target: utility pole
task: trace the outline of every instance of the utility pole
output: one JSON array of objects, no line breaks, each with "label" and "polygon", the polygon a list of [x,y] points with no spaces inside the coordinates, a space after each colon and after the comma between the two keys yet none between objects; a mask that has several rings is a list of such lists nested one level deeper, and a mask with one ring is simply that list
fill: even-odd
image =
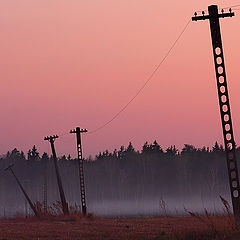
[{"label": "utility pole", "polygon": [[87,212],[86,201],[85,186],[84,181],[84,177],[83,160],[82,148],[81,139],[81,133],[86,133],[87,131],[87,129],[80,129],[78,126],[75,130],[71,130],[70,133],[76,133],[77,141],[77,145],[78,163],[79,170],[80,186],[81,202],[82,208],[82,212],[84,216],[85,216]]},{"label": "utility pole", "polygon": [[49,160],[45,159],[44,166],[44,179],[43,194],[43,199],[44,197],[43,201],[44,213],[47,214],[47,161]]},{"label": "utility pole", "polygon": [[240,191],[239,178],[237,164],[235,144],[233,133],[233,129],[231,117],[229,98],[227,86],[226,72],[225,69],[223,51],[221,36],[219,18],[232,17],[235,15],[230,8],[228,13],[226,13],[222,10],[221,14],[218,11],[218,5],[212,5],[208,7],[209,15],[205,15],[204,11],[202,12],[202,16],[197,16],[197,12],[192,19],[193,21],[204,20],[208,19],[210,23],[210,26],[212,41],[213,52],[215,67],[217,83],[220,111],[222,126],[225,148],[227,164],[229,180],[232,202],[236,228],[239,229],[240,227]]},{"label": "utility pole", "polygon": [[[29,214],[28,213],[28,203],[25,197],[25,205],[24,203],[25,207],[24,205],[25,211],[25,217],[27,218]],[[24,183],[26,191],[29,191],[28,182],[28,180],[25,180]]]},{"label": "utility pole", "polygon": [[9,170],[13,175],[17,182],[25,197],[34,213],[36,217],[40,219],[40,216],[37,210],[27,194],[19,180],[15,174],[12,168],[15,165],[13,164],[9,165],[5,170],[5,171]]},{"label": "utility pole", "polygon": [[60,197],[62,205],[62,210],[64,215],[68,215],[69,213],[68,204],[67,204],[63,188],[62,183],[62,182],[58,167],[56,153],[54,143],[55,139],[59,138],[58,137],[57,135],[52,135],[54,136],[45,137],[44,140],[49,141],[51,146],[52,152],[54,163],[56,174],[58,185]]}]

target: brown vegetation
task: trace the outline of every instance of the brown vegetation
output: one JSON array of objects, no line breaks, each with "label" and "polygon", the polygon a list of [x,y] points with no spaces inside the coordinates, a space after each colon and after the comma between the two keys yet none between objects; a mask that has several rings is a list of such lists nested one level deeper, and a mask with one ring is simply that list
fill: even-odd
[{"label": "brown vegetation", "polygon": [[117,240],[138,240],[169,240],[173,239],[180,240],[212,240],[216,239],[221,240],[240,240],[240,233],[232,229],[232,226],[230,225],[228,216],[205,216],[198,217],[194,216],[186,217],[173,217],[151,218],[101,218],[95,217],[91,214],[84,218],[79,214],[72,214],[67,217],[60,216],[50,217],[44,220],[39,221],[32,217],[27,219],[22,218],[0,221],[0,240],[11,240],[15,239],[30,240],[84,240],[94,240],[101,239],[108,240],[112,239]]}]

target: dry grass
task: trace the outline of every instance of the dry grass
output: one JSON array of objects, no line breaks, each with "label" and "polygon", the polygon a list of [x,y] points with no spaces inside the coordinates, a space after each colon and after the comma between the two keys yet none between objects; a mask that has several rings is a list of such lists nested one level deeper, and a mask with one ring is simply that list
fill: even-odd
[{"label": "dry grass", "polygon": [[6,219],[0,220],[0,240],[77,240],[156,240],[240,240],[240,232],[235,230],[233,217],[228,202],[220,196],[225,214],[222,216],[211,216],[205,208],[205,215],[203,215],[185,210],[189,215],[188,217],[171,217],[167,215],[166,204],[163,200],[160,200],[161,217],[155,218],[107,218],[95,217],[92,213],[84,217],[79,213],[79,206],[70,207],[70,215],[66,216],[61,215],[61,205],[58,201],[48,208],[48,214],[44,213],[43,206],[39,203],[35,204],[41,216],[41,221],[34,217],[25,218],[18,213],[14,219]]},{"label": "dry grass", "polygon": [[182,217],[141,218],[115,218],[111,219],[107,218],[100,218],[90,215],[84,218],[79,214],[72,214],[68,217],[60,216],[51,219],[47,219],[40,221],[32,217],[28,219],[22,219],[0,220],[0,240],[13,240],[17,239],[28,240],[81,240],[97,240],[104,239],[108,240],[112,239],[117,240],[168,240],[172,239],[187,240],[211,240],[215,239],[222,240],[240,240],[240,233],[232,230],[228,223],[228,216],[206,216],[199,218],[198,216]]}]

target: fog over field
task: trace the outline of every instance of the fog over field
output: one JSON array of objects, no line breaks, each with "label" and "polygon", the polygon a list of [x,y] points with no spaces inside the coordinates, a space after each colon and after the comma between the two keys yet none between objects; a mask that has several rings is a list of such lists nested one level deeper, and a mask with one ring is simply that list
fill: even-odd
[{"label": "fog over field", "polygon": [[[176,198],[167,198],[163,200],[167,207],[163,209],[162,200],[156,199],[142,200],[134,200],[117,201],[112,201],[104,200],[101,202],[94,202],[89,205],[91,211],[95,213],[95,215],[100,216],[114,217],[118,216],[125,217],[140,217],[163,216],[180,216],[189,215],[186,211],[196,212],[201,214],[205,212],[206,208],[210,214],[218,214],[225,213],[223,205],[220,200],[220,198],[204,198],[200,196],[193,197],[191,196],[187,199],[181,199],[176,196]],[[227,199],[230,200],[230,198]]]},{"label": "fog over field", "polygon": [[[205,208],[212,213],[223,213],[223,205],[220,199],[219,195],[225,198],[231,205],[224,149],[216,143],[213,147],[198,149],[191,145],[187,145],[180,151],[173,146],[164,150],[155,142],[151,144],[145,143],[141,151],[136,151],[130,142],[128,147],[123,147],[111,153],[107,151],[100,153],[93,159],[86,159],[84,163],[87,206],[87,211],[98,216],[140,216],[187,215],[185,209],[196,212],[203,212]],[[27,156],[15,149],[0,159],[1,172],[0,177],[0,217],[10,217],[20,213],[25,214],[26,201],[11,172],[2,170],[12,163],[16,163],[13,168],[33,202],[43,203],[44,169],[47,169],[47,192],[49,205],[60,200],[53,161],[45,152],[40,158],[37,148],[29,151]],[[80,205],[80,198],[78,168],[77,160],[70,157],[61,156],[58,162],[67,201],[70,206]],[[239,160],[239,151],[237,147],[237,155]]]}]

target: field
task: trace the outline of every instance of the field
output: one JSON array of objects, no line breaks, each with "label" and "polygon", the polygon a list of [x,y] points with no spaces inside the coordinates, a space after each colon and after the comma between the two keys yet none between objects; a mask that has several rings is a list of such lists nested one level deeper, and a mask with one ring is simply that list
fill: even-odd
[{"label": "field", "polygon": [[226,240],[240,240],[240,232],[233,230],[232,221],[228,216],[208,216],[202,217],[198,216],[182,217],[141,218],[102,218],[89,215],[84,218],[79,215],[72,215],[67,217],[58,217],[40,221],[34,218],[25,219],[23,218],[19,218],[4,220],[0,220],[0,240],[13,240],[17,239],[26,240],[99,240],[103,239],[106,240],[169,240],[175,239],[188,240],[211,240],[215,239]]}]

